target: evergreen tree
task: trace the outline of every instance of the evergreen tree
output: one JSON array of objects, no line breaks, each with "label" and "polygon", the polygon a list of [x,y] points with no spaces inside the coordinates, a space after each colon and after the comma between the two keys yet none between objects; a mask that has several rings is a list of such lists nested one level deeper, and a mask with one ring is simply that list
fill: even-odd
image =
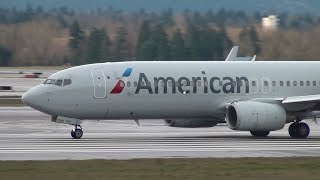
[{"label": "evergreen tree", "polygon": [[187,52],[188,54],[189,60],[199,60],[201,55],[200,48],[200,35],[201,33],[199,29],[195,26],[191,24],[188,24],[187,31],[187,40],[186,42],[188,50]]},{"label": "evergreen tree", "polygon": [[239,35],[240,45],[240,53],[242,56],[253,55],[259,54],[261,51],[260,43],[258,35],[254,27],[253,26],[249,28],[243,28]]},{"label": "evergreen tree", "polygon": [[144,21],[141,25],[138,37],[136,51],[137,60],[140,60],[144,57],[142,57],[144,52],[142,50],[143,45],[146,41],[150,40],[151,34],[151,29],[149,21]]},{"label": "evergreen tree", "polygon": [[0,46],[0,66],[7,66],[11,63],[10,62],[12,56],[12,52],[7,48],[3,46]]},{"label": "evergreen tree", "polygon": [[151,40],[152,41],[156,42],[157,46],[157,55],[155,60],[163,61],[164,60],[168,60],[170,56],[170,51],[168,38],[163,26],[161,24],[157,24],[159,25],[156,25],[152,33]]},{"label": "evergreen tree", "polygon": [[88,41],[87,54],[87,62],[92,63],[96,63],[103,62],[107,61],[108,52],[109,52],[110,41],[105,29],[101,29],[93,28],[90,33]]},{"label": "evergreen tree", "polygon": [[80,46],[81,41],[84,39],[84,33],[81,29],[79,24],[78,21],[74,21],[69,30],[69,34],[71,37],[70,41],[69,42],[69,47],[74,50],[78,50]]},{"label": "evergreen tree", "polygon": [[256,30],[254,26],[251,26],[249,30],[250,40],[251,38],[251,45],[252,43],[253,50],[255,54],[260,54],[261,51],[260,42],[257,31]]},{"label": "evergreen tree", "polygon": [[124,61],[126,57],[127,59],[129,55],[128,48],[128,44],[127,37],[128,33],[126,28],[123,26],[119,26],[117,30],[116,41],[115,45],[116,47],[115,54],[117,61]]},{"label": "evergreen tree", "polygon": [[69,30],[69,34],[71,38],[70,38],[69,42],[69,46],[71,50],[72,54],[72,60],[71,64],[76,65],[77,65],[81,64],[84,57],[83,57],[84,43],[85,36],[83,31],[82,31],[78,22],[76,21],[74,21]]},{"label": "evergreen tree", "polygon": [[171,50],[170,48],[171,55],[171,59],[174,60],[185,60],[186,56],[186,49],[184,40],[182,34],[179,29],[178,30],[174,32],[171,42]]},{"label": "evergreen tree", "polygon": [[157,44],[156,42],[152,40],[149,40],[145,42],[141,45],[141,55],[140,60],[146,61],[147,60],[155,60],[157,58],[158,54],[158,49]]},{"label": "evergreen tree", "polygon": [[226,57],[230,50],[233,46],[233,42],[232,41],[229,37],[224,25],[222,25],[219,27],[218,38],[218,42],[220,42],[218,49],[217,57],[215,58],[222,60],[224,60],[223,57]]}]

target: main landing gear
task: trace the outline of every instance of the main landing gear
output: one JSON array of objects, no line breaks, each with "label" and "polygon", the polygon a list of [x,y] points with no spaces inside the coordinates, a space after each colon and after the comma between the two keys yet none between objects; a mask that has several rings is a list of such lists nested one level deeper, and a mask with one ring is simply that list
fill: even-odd
[{"label": "main landing gear", "polygon": [[289,135],[293,138],[304,138],[308,137],[310,133],[310,129],[308,125],[305,123],[296,122],[292,123],[289,127],[288,132],[289,130]]},{"label": "main landing gear", "polygon": [[79,125],[75,125],[75,127],[71,132],[71,136],[75,139],[80,139],[83,135],[82,127]]}]

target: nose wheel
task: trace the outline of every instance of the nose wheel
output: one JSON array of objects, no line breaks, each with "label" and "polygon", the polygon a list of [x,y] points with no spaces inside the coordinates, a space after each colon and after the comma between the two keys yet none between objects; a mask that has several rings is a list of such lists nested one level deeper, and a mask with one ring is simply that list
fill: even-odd
[{"label": "nose wheel", "polygon": [[289,135],[293,138],[306,138],[308,137],[310,133],[310,129],[308,125],[305,123],[301,123],[296,122],[292,123],[289,127],[288,132],[289,130]]},{"label": "nose wheel", "polygon": [[71,136],[75,139],[79,139],[83,136],[83,132],[81,126],[79,125],[75,125],[75,127],[71,132]]}]

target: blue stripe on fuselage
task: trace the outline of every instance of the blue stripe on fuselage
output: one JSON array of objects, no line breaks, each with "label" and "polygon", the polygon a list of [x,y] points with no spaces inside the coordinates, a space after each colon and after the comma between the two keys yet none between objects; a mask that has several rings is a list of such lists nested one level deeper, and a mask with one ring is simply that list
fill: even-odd
[{"label": "blue stripe on fuselage", "polygon": [[133,69],[134,68],[127,68],[125,72],[123,73],[122,77],[129,77]]}]

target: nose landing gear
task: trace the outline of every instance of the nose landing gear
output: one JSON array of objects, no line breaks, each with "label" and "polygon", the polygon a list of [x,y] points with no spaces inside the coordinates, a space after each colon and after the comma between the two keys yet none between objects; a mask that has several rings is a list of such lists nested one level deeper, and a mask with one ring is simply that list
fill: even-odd
[{"label": "nose landing gear", "polygon": [[288,132],[289,130],[289,135],[293,138],[306,138],[308,137],[310,133],[310,129],[309,126],[305,123],[293,122],[295,123],[292,123],[289,127]]},{"label": "nose landing gear", "polygon": [[83,135],[82,127],[79,125],[75,125],[75,127],[71,132],[71,136],[75,139],[80,139]]}]

